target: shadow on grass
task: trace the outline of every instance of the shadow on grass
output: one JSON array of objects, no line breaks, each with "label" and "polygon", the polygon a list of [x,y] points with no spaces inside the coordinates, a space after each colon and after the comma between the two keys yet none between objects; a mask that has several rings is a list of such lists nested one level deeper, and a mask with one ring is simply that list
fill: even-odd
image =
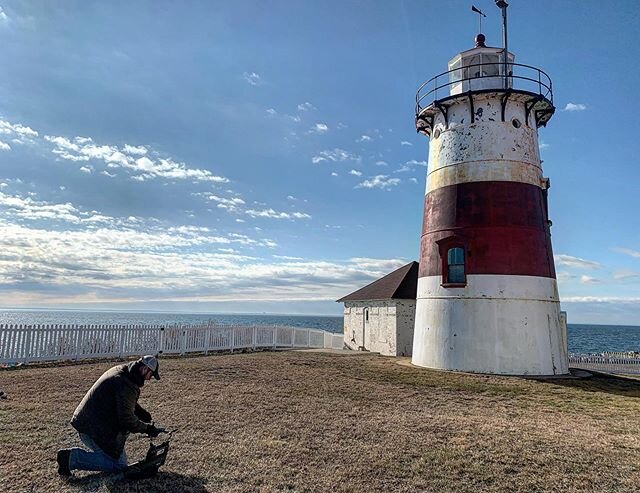
[{"label": "shadow on grass", "polygon": [[72,477],[67,480],[68,485],[77,486],[79,490],[84,492],[95,491],[104,486],[109,492],[116,493],[126,493],[133,492],[137,493],[146,492],[178,492],[205,493],[208,491],[205,487],[207,479],[199,477],[193,477],[180,474],[173,472],[166,472],[160,471],[156,476],[142,480],[127,480],[123,478],[121,474],[117,475],[102,473],[95,473],[80,477]]},{"label": "shadow on grass", "polygon": [[587,379],[565,379],[541,380],[541,382],[588,392],[594,392],[611,394],[633,398],[640,398],[640,380],[638,379],[621,376],[602,373],[596,371],[588,370],[593,376]]}]

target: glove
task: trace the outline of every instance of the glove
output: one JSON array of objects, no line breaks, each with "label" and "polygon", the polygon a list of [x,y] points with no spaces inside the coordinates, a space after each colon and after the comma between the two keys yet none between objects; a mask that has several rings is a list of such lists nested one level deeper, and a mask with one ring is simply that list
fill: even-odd
[{"label": "glove", "polygon": [[152,420],[151,414],[140,406],[136,405],[135,411],[135,415],[142,421],[146,423],[150,423]]},{"label": "glove", "polygon": [[164,428],[154,426],[153,424],[149,424],[146,431],[147,435],[151,438],[155,438],[161,433],[165,432]]}]

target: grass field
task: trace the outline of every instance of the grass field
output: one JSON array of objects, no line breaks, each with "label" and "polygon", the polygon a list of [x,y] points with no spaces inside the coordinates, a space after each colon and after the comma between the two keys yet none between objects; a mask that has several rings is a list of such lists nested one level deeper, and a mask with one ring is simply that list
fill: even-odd
[{"label": "grass field", "polygon": [[[79,443],[68,422],[77,404],[95,379],[115,362],[0,370],[0,387],[10,398],[0,401],[0,491],[188,492],[521,492],[544,491],[573,492],[637,492],[640,487],[640,381],[599,377],[586,380],[557,380],[541,381],[448,373],[415,368],[396,359],[360,353],[344,354],[298,351],[224,355],[162,360],[162,380],[145,385],[140,401],[161,425],[179,428],[166,464],[156,478],[134,483],[103,474],[76,472],[72,479],[62,479],[56,474],[55,451]],[[146,452],[147,440],[131,438],[126,446],[131,462]]]}]

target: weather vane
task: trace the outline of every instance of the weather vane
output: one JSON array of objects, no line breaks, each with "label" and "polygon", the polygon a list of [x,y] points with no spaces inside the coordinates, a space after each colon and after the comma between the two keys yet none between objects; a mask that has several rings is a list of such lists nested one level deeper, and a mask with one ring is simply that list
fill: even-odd
[{"label": "weather vane", "polygon": [[485,14],[479,9],[473,5],[472,4],[471,9],[472,11],[478,14],[479,14],[479,33],[482,33],[482,17],[486,17],[486,14]]}]

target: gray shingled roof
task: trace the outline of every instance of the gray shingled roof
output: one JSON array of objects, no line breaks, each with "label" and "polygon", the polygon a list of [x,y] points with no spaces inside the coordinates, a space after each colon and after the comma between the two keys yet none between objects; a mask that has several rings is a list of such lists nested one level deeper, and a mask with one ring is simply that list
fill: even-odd
[{"label": "gray shingled roof", "polygon": [[417,289],[418,270],[419,264],[414,261],[404,266],[360,289],[336,301],[338,302],[370,300],[397,299],[416,299]]}]

